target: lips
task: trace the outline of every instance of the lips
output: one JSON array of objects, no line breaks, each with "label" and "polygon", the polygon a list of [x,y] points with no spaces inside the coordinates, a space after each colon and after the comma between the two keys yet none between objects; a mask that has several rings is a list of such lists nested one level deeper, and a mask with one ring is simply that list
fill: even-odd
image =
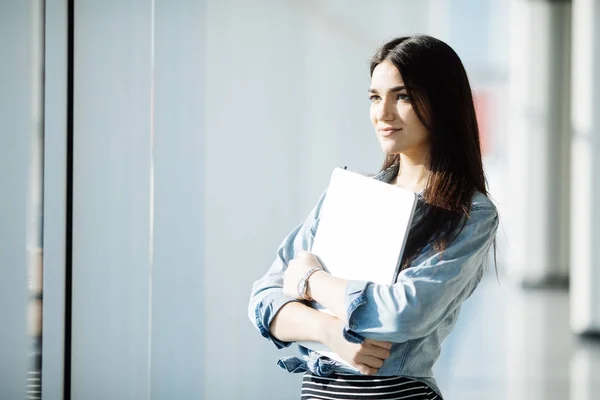
[{"label": "lips", "polygon": [[402,129],[388,128],[383,128],[385,129],[380,129],[378,130],[381,135],[381,136],[388,137],[393,135],[401,130]]}]

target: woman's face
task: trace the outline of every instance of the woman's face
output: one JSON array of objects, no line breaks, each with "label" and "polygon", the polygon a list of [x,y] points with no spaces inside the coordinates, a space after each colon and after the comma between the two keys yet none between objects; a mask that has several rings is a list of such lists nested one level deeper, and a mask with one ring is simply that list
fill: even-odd
[{"label": "woman's face", "polygon": [[429,133],[417,116],[412,106],[401,76],[397,68],[390,62],[386,60],[377,65],[372,74],[369,95],[371,101],[370,114],[371,121],[374,127],[381,146],[385,154],[404,154],[414,156],[426,155],[429,150]]}]

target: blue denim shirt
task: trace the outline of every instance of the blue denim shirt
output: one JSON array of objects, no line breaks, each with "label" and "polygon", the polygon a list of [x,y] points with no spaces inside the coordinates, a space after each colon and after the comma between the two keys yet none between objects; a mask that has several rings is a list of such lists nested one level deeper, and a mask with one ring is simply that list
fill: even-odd
[{"label": "blue denim shirt", "polygon": [[[378,371],[378,376],[404,376],[424,382],[441,395],[433,375],[432,368],[439,356],[442,342],[448,335],[456,323],[462,303],[469,297],[480,282],[490,248],[494,240],[498,225],[498,215],[495,206],[484,194],[477,192],[473,197],[470,215],[461,233],[442,253],[437,252],[428,244],[408,268],[398,274],[396,282],[391,285],[382,285],[364,281],[349,281],[346,291],[347,322],[343,333],[347,340],[360,343],[366,338],[392,342],[391,354]],[[282,342],[271,335],[268,328],[277,313],[287,302],[298,301],[283,294],[283,275],[289,261],[301,250],[310,251],[318,225],[320,209],[326,194],[324,193],[306,220],[285,237],[278,250],[276,259],[266,274],[254,283],[248,308],[249,318],[262,335],[280,348],[290,346],[291,342]],[[277,364],[291,372],[311,372],[320,376],[327,376],[333,373],[358,373],[299,345],[300,357],[287,357],[279,360]],[[397,173],[397,167],[393,166],[373,177],[384,182],[390,182]],[[423,198],[419,195],[413,224],[417,223],[422,214]]]}]

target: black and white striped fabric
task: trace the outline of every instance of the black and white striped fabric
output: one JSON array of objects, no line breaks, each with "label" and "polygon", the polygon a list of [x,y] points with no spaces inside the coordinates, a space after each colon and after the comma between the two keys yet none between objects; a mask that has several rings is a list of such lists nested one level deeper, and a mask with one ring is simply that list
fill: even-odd
[{"label": "black and white striped fabric", "polygon": [[302,393],[301,400],[338,400],[342,399],[347,400],[403,400],[443,400],[430,387],[423,383],[403,377],[382,377],[358,375],[336,375],[326,378],[307,373],[303,376]]}]

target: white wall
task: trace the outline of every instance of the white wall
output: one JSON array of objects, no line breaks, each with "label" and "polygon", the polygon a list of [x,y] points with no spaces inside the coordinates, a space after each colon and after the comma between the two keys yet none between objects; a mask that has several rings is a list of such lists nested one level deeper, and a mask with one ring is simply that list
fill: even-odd
[{"label": "white wall", "polygon": [[571,196],[571,243],[570,261],[572,269],[571,278],[571,328],[578,333],[600,333],[600,253],[598,244],[600,240],[600,213],[597,208],[600,203],[600,166],[597,155],[600,149],[600,110],[599,106],[600,80],[600,44],[600,2],[596,0],[580,0],[573,3],[573,51],[572,66],[573,70],[572,83],[573,99],[571,111],[572,131],[571,145],[572,153],[571,179],[572,183]]},{"label": "white wall", "polygon": [[569,166],[570,128],[569,120],[570,98],[570,60],[571,4],[567,2],[534,2],[519,0],[511,0],[510,5],[511,14],[509,63],[510,67],[509,109],[507,113],[507,175],[514,193],[519,193],[509,198],[510,212],[507,216],[508,235],[511,243],[508,264],[510,276],[516,281],[529,285],[539,286],[560,283],[566,287],[569,275]]},{"label": "white wall", "polygon": [[31,318],[36,307],[29,300],[29,287],[38,286],[39,281],[30,275],[34,271],[39,271],[41,189],[42,95],[42,9],[39,1],[21,1],[0,3],[0,54],[2,58],[0,67],[0,213],[0,398],[24,398],[28,375],[32,365],[31,352],[33,347],[29,335],[33,326]]}]

